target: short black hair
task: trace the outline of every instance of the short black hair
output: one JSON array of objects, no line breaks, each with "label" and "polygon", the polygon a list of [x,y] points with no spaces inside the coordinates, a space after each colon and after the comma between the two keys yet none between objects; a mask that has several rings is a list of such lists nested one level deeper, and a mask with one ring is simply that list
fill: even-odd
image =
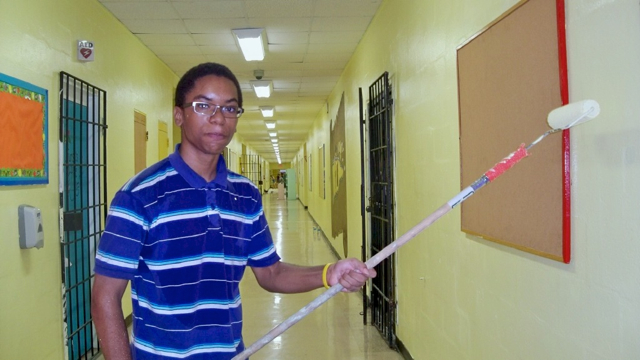
[{"label": "short black hair", "polygon": [[213,75],[226,78],[232,81],[236,85],[238,96],[238,105],[242,108],[243,100],[240,85],[236,77],[229,68],[221,64],[210,62],[206,63],[203,63],[193,67],[185,73],[179,81],[176,90],[174,102],[177,107],[183,107],[186,95],[194,87],[197,80],[208,75]]}]

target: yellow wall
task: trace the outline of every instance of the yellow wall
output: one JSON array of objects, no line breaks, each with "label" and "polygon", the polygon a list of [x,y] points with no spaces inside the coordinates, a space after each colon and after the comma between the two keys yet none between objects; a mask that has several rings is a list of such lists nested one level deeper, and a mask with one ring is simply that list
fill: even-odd
[{"label": "yellow wall", "polygon": [[[292,166],[299,167],[301,175],[297,179],[301,186],[298,192],[298,196],[301,203],[308,207],[308,211],[315,221],[321,228],[340,256],[344,257],[342,241],[342,235],[335,239],[331,239],[331,185],[330,178],[331,174],[330,147],[330,119],[335,117],[340,99],[338,94],[337,102],[332,109],[331,105],[328,115],[324,107],[319,111],[305,144],[306,152],[302,147],[294,158],[297,159]],[[320,181],[320,173],[323,168],[321,146],[325,146],[324,168],[326,173],[325,192],[325,198],[320,197],[320,190],[323,185]],[[346,168],[359,172],[359,158],[352,168],[349,163]],[[359,253],[349,252],[349,257],[360,257]],[[359,152],[359,141],[350,141],[355,144]],[[360,205],[358,197],[357,201],[358,217]],[[356,201],[349,197],[349,201]],[[348,204],[350,211],[352,204]],[[358,139],[358,135],[352,139]],[[307,156],[306,161],[303,154]]]},{"label": "yellow wall", "polygon": [[[157,121],[171,123],[172,93],[178,78],[95,0],[70,0],[44,1],[0,1],[0,72],[48,90],[49,100],[49,184],[38,186],[13,186],[0,188],[0,228],[3,234],[0,249],[0,359],[64,359],[61,296],[61,267],[58,225],[58,77],[60,71],[65,71],[107,91],[108,141],[108,190],[110,198],[134,172],[133,155],[133,109],[146,113],[149,138],[147,146],[147,165],[157,161]],[[45,243],[42,249],[20,250],[18,244],[18,220],[17,209],[20,204],[29,204],[42,209]],[[89,40],[95,42],[95,62],[81,63],[76,60],[76,40]],[[131,305],[127,297],[124,302],[130,313]]]},{"label": "yellow wall", "polygon": [[[637,255],[640,251],[639,231],[640,119],[640,11],[638,2],[615,0],[603,2],[567,1],[567,25],[570,95],[572,99],[595,98],[603,109],[599,118],[572,130],[573,260],[569,266],[466,236],[459,231],[459,210],[453,211],[398,252],[398,337],[416,359],[640,359],[640,291]],[[66,71],[108,91],[109,197],[133,174],[133,109],[147,113],[150,141],[147,147],[147,164],[157,161],[157,121],[171,122],[172,95],[176,77],[94,0],[0,2],[0,72],[49,90],[50,185],[0,188],[0,227],[5,239],[0,244],[0,353],[8,359],[63,359],[59,250],[57,224],[57,192],[58,72]],[[318,147],[329,142],[329,117],[334,117],[344,91],[347,139],[359,138],[357,87],[367,88],[383,71],[389,71],[396,90],[395,117],[397,143],[397,226],[400,235],[459,191],[459,166],[455,48],[516,2],[492,0],[467,1],[411,0],[385,0],[330,98],[328,114],[320,110],[306,145],[314,170],[312,191],[304,175],[299,196],[326,234],[331,234],[330,197],[322,199],[317,195],[319,160]],[[350,256],[360,256],[359,142],[349,140],[347,147]],[[42,209],[45,232],[45,248],[38,250],[18,249],[17,207],[24,202]],[[75,61],[75,40],[88,39],[96,42],[96,62],[82,64]],[[341,251],[342,239],[330,239],[336,250]],[[239,154],[241,138],[229,145]]]},{"label": "yellow wall", "polygon": [[[640,359],[640,299],[639,232],[640,126],[640,11],[638,2],[619,0],[600,2],[578,0],[566,2],[570,98],[576,100],[591,98],[598,100],[603,110],[599,118],[572,130],[572,263],[567,265],[468,236],[460,231],[460,213],[456,209],[398,251],[398,337],[415,359],[509,360],[514,359]],[[383,71],[389,71],[395,91],[397,230],[399,236],[460,191],[456,62],[456,48],[518,1],[385,0],[329,99],[329,114],[320,111],[306,144],[311,153],[329,139],[328,118],[334,117],[344,91],[347,139],[359,139],[357,87],[367,88]],[[359,142],[347,141],[349,255],[358,257],[361,237]],[[300,190],[302,200],[326,234],[330,234],[330,200],[322,201],[316,195],[314,190]],[[330,239],[335,249],[341,251],[341,239]]]}]

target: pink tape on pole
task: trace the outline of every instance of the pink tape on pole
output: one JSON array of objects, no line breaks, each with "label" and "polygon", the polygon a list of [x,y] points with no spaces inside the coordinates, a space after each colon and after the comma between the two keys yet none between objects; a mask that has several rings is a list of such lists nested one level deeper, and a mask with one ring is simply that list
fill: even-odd
[{"label": "pink tape on pole", "polygon": [[529,155],[525,147],[525,144],[521,144],[519,148],[513,153],[506,157],[492,168],[485,173],[485,176],[491,181],[501,175],[508,170],[518,162],[524,158]]}]

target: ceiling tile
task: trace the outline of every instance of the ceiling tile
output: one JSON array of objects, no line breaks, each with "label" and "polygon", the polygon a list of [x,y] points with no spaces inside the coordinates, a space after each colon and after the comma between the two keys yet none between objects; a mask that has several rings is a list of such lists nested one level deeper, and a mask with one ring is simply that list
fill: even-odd
[{"label": "ceiling tile", "polygon": [[221,19],[217,19],[213,20],[209,19],[184,19],[185,26],[189,32],[194,33],[231,33],[231,30],[235,28],[244,28],[249,27],[249,22],[244,18],[225,18]]},{"label": "ceiling tile", "polygon": [[206,61],[205,56],[201,54],[193,54],[189,55],[163,55],[159,58],[165,62],[169,64],[174,63],[174,64],[183,63],[191,63],[196,64],[201,63]]},{"label": "ceiling tile", "polygon": [[350,58],[352,54],[348,53],[308,53],[304,58],[305,63],[323,62],[330,61],[340,62],[346,64]]},{"label": "ceiling tile", "polygon": [[268,71],[268,73],[269,77],[273,79],[277,79],[281,80],[289,78],[298,78],[302,77],[303,71],[301,66],[297,69],[292,69],[292,66],[288,66],[284,69],[280,70],[276,70],[272,69]]},{"label": "ceiling tile", "polygon": [[196,45],[190,35],[186,34],[138,34],[137,36],[144,43],[148,46],[161,45],[167,46],[168,45]]},{"label": "ceiling tile", "polygon": [[186,55],[201,54],[203,53],[199,47],[194,45],[154,45],[148,47],[157,55]]},{"label": "ceiling tile", "polygon": [[216,45],[198,46],[200,50],[203,54],[210,55],[238,55],[238,48],[236,44],[228,44],[226,45]]},{"label": "ceiling tile", "polygon": [[173,5],[182,18],[187,19],[214,19],[237,18],[243,18],[245,15],[242,2],[235,0],[205,0],[201,1],[183,1],[173,2]]},{"label": "ceiling tile", "polygon": [[308,47],[306,43],[301,43],[299,44],[269,44],[267,50],[269,54],[274,53],[303,53],[307,52]]},{"label": "ceiling tile", "polygon": [[193,34],[192,36],[197,45],[217,46],[218,45],[235,45],[236,42],[231,32],[226,33],[222,33],[202,34]]},{"label": "ceiling tile", "polygon": [[310,17],[272,17],[268,18],[250,18],[249,21],[252,27],[265,28],[267,34],[282,32],[307,32],[311,30],[312,18]]},{"label": "ceiling tile", "polygon": [[314,18],[310,30],[315,32],[322,31],[333,32],[337,31],[356,32],[364,33],[372,19],[369,17],[359,17],[318,17]]},{"label": "ceiling tile", "polygon": [[104,3],[102,4],[120,20],[131,19],[145,20],[146,19],[180,19],[180,17],[173,7],[171,3],[164,1],[152,1],[144,2],[112,2]]},{"label": "ceiling tile", "polygon": [[292,53],[294,52],[286,53],[273,53],[269,52],[269,53],[265,55],[265,60],[260,63],[265,65],[265,68],[275,68],[275,66],[271,66],[269,65],[284,64],[286,65],[294,63],[302,63],[305,57],[305,53]]},{"label": "ceiling tile", "polygon": [[321,43],[329,43],[333,44],[338,43],[343,43],[352,44],[352,48],[356,48],[355,47],[361,38],[363,34],[360,32],[310,32],[310,44]]},{"label": "ceiling tile", "polygon": [[293,17],[311,17],[313,10],[313,0],[261,0],[259,1],[245,1],[245,7],[247,15],[251,18],[270,18]]},{"label": "ceiling tile", "polygon": [[356,46],[352,43],[313,43],[308,45],[308,53],[346,53],[353,52]]},{"label": "ceiling tile", "polygon": [[307,63],[303,64],[304,69],[323,70],[338,70],[342,71],[342,69],[344,69],[345,64],[341,62],[315,62],[313,63]]},{"label": "ceiling tile", "polygon": [[348,17],[359,16],[372,18],[382,1],[383,0],[316,0],[315,7],[314,16],[323,17]]},{"label": "ceiling tile", "polygon": [[135,34],[150,34],[154,33],[161,34],[172,34],[170,33],[184,34],[189,33],[182,20],[154,19],[143,20],[139,19],[123,19],[123,24],[128,27],[131,32]]},{"label": "ceiling tile", "polygon": [[305,44],[309,42],[309,32],[282,32],[280,33],[273,33],[268,35],[268,40],[270,45],[273,44]]}]

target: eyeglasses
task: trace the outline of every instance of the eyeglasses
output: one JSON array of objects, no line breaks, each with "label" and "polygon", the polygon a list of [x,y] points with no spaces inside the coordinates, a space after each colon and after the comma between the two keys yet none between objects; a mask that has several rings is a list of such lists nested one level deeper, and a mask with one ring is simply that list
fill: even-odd
[{"label": "eyeglasses", "polygon": [[239,118],[245,110],[241,107],[233,106],[224,106],[212,104],[205,102],[192,102],[191,104],[182,108],[186,108],[192,106],[195,113],[208,116],[214,116],[219,108],[224,118]]}]

